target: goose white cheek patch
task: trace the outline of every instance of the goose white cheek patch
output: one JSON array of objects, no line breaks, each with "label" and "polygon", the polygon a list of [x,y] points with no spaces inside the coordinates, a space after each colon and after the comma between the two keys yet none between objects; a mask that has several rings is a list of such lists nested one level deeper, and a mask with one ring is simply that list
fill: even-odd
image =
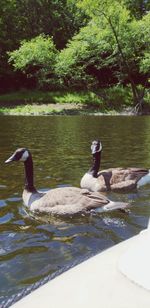
[{"label": "goose white cheek patch", "polygon": [[92,154],[93,154],[97,152],[100,152],[102,149],[102,145],[100,141],[99,147],[100,148],[96,150],[96,146],[98,145],[93,144],[92,143],[91,148]]},{"label": "goose white cheek patch", "polygon": [[24,162],[25,161],[26,161],[29,156],[29,154],[27,150],[23,153],[23,154],[21,158],[20,157],[20,161]]},{"label": "goose white cheek patch", "polygon": [[102,150],[102,143],[100,142],[99,152],[100,151]]}]

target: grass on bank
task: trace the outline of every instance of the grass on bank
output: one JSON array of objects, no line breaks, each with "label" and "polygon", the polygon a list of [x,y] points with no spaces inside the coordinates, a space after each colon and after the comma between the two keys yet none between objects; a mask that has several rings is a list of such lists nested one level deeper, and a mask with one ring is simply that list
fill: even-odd
[{"label": "grass on bank", "polygon": [[0,95],[0,114],[21,115],[21,114],[25,115],[52,114],[66,114],[68,109],[68,113],[77,113],[77,110],[84,111],[96,111],[103,113],[119,111],[127,107],[131,107],[133,102],[130,88],[127,87],[125,88],[121,86],[116,86],[109,88],[105,89],[101,89],[95,92],[93,91],[63,91],[49,92],[35,91],[24,90],[16,92]]},{"label": "grass on bank", "polygon": [[68,112],[72,113],[77,111],[78,109],[82,109],[82,105],[84,107],[100,106],[101,104],[101,109],[105,109],[102,102],[97,95],[92,92],[52,92],[30,91],[24,91],[26,90],[7,94],[0,96],[0,114],[21,115],[21,114],[28,115],[35,115],[42,114],[40,115],[49,114],[63,114]]},{"label": "grass on bank", "polygon": [[28,104],[24,106],[24,105],[15,106],[10,108],[8,107],[0,107],[0,114],[7,115],[39,115],[50,114],[55,113],[55,110],[48,105],[44,105],[40,106],[35,104],[36,105],[28,105]]},{"label": "grass on bank", "polygon": [[46,104],[50,103],[53,104],[60,103],[58,104],[69,103],[74,103],[79,104],[77,103],[82,103],[84,104],[93,102],[95,104],[99,104],[100,100],[97,95],[90,91],[84,92],[73,92],[75,91],[68,92],[70,91],[64,92],[65,91],[47,92],[38,91],[34,90],[34,91],[23,90],[21,91],[6,94],[0,95],[0,106],[6,107],[4,106],[6,106],[10,107],[18,105],[35,104]]}]

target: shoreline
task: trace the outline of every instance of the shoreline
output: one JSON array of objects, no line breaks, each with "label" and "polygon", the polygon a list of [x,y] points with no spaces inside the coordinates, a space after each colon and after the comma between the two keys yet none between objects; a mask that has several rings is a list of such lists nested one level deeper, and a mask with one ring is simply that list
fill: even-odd
[{"label": "shoreline", "polygon": [[13,115],[32,116],[65,115],[102,115],[100,116],[109,115],[122,115],[126,116],[145,115],[150,115],[150,104],[145,104],[141,114],[137,111],[133,105],[132,100],[126,101],[125,97],[119,100],[116,98],[114,101],[114,97],[108,100],[101,97],[102,96],[91,91],[72,92],[63,91],[65,92],[52,92],[30,91],[24,90],[16,92],[0,95],[0,115]]},{"label": "shoreline", "polygon": [[[140,115],[142,114],[137,114],[135,113],[133,108],[130,107],[122,108],[122,110],[116,110],[112,109],[106,110],[102,110],[99,105],[99,107],[89,106],[81,104],[71,103],[59,103],[53,104],[32,104],[22,105],[7,107],[0,107],[0,115],[9,116],[51,116],[56,115],[60,116],[79,115],[85,115],[106,116],[135,116]],[[146,112],[141,115],[150,115],[150,112]]]}]

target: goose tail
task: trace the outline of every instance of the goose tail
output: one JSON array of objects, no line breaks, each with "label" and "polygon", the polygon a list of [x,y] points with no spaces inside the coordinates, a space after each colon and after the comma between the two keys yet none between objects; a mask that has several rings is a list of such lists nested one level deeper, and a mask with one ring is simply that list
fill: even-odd
[{"label": "goose tail", "polygon": [[137,183],[137,188],[138,188],[147,184],[150,184],[150,170],[148,170],[148,173],[142,177],[141,178]]}]

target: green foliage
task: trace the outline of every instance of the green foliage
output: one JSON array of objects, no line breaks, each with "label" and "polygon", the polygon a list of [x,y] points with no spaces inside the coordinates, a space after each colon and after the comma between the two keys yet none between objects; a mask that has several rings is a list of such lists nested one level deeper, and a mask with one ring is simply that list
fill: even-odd
[{"label": "green foliage", "polygon": [[129,87],[124,87],[120,85],[116,85],[114,86],[109,88],[102,91],[100,91],[100,95],[103,95],[103,97],[106,108],[112,108],[116,110],[122,109],[122,107],[126,107],[131,106],[132,98],[132,96],[131,91]]},{"label": "green foliage", "polygon": [[143,19],[139,21],[138,26],[137,36],[138,36],[141,43],[141,51],[140,64],[140,68],[141,72],[143,72],[149,74],[150,70],[150,13],[146,15],[145,15]]},{"label": "green foliage", "polygon": [[43,33],[46,35],[52,36],[56,45],[59,50],[64,47],[68,39],[71,38],[75,31],[77,31],[86,21],[85,14],[74,5],[73,1],[61,0],[1,0],[0,12],[1,20],[1,29],[0,38],[7,40],[9,40],[8,45],[8,49],[14,46],[24,39],[31,39]]},{"label": "green foliage", "polygon": [[[89,79],[92,80],[92,86],[98,82],[101,84],[101,77],[103,72],[109,69],[113,74],[116,79],[116,83],[127,83],[131,84],[135,103],[137,103],[139,98],[139,94],[134,80],[141,74],[141,79],[143,78],[144,85],[147,77],[142,75],[149,70],[149,47],[150,19],[150,14],[145,15],[141,20],[137,20],[131,17],[130,11],[124,5],[123,1],[114,0],[113,2],[109,0],[96,1],[90,0],[79,0],[78,5],[90,16],[91,20],[86,27],[83,27],[80,31],[68,44],[66,49],[62,50],[57,59],[56,72],[61,77],[72,82],[77,80],[85,84],[85,80],[89,86]],[[108,84],[110,84],[109,77],[108,78]]]},{"label": "green foliage", "polygon": [[68,103],[69,104],[78,104],[98,106],[102,103],[102,101],[99,96],[95,93],[91,91],[85,91],[87,92],[81,91],[79,92],[70,92],[65,93],[62,95],[55,95],[55,102],[59,103],[60,104]]},{"label": "green foliage", "polygon": [[40,85],[44,82],[46,81],[47,75],[49,75],[53,73],[53,69],[57,52],[57,51],[54,45],[52,38],[44,36],[45,35],[41,35],[29,41],[22,41],[21,45],[19,49],[8,53],[9,55],[9,62],[13,64],[13,65],[16,70],[20,70],[27,73],[30,78],[34,74],[37,78]]},{"label": "green foliage", "polygon": [[9,107],[13,107],[18,105],[33,104],[57,104],[57,103],[62,104],[68,104],[72,103],[77,104],[92,104],[96,105],[100,104],[102,100],[101,101],[100,96],[95,93],[91,91],[77,91],[79,92],[73,91],[63,91],[59,92],[59,91],[52,92],[46,91],[48,92],[38,91],[29,91],[23,90],[21,91],[8,94],[0,95],[0,105],[4,107],[9,106]]},{"label": "green foliage", "polygon": [[86,64],[84,61],[85,60],[86,46],[83,41],[81,42],[75,39],[67,45],[68,47],[59,53],[58,57],[56,58],[55,73],[58,77],[59,78],[61,83],[63,84],[63,81],[66,86],[75,86],[80,88],[80,84],[82,89],[84,87],[94,82],[92,76],[90,76],[85,72]]},{"label": "green foliage", "polygon": [[[7,52],[15,50],[19,48],[20,44],[23,40],[29,40],[42,34],[52,37],[55,44],[58,50],[63,48],[67,42],[81,26],[85,25],[86,21],[85,13],[81,12],[81,10],[76,7],[74,1],[64,0],[1,0],[0,3],[0,91],[4,91],[6,89],[32,85],[32,82],[29,83],[22,74],[12,70],[12,66],[8,62],[8,57]],[[34,79],[33,84],[34,86]]]},{"label": "green foliage", "polygon": [[55,59],[56,49],[52,40],[50,37],[46,37],[43,35],[41,35],[29,41],[22,41],[19,49],[12,52],[9,52],[10,58],[9,57],[9,62],[13,62],[13,67],[14,65],[15,69],[25,70],[31,65],[35,66],[39,65],[40,66],[49,66],[51,62],[54,63]]},{"label": "green foliage", "polygon": [[134,17],[137,19],[141,19],[150,9],[150,1],[148,0],[124,0],[124,2],[126,6]]},{"label": "green foliage", "polygon": [[[62,114],[93,113],[98,112],[112,114],[116,114],[115,112],[122,110],[122,106],[126,107],[131,106],[132,101],[130,88],[119,86],[116,86],[104,89],[100,89],[95,92],[91,91],[87,91],[53,92],[31,91],[22,91],[5,95],[0,95],[0,114],[21,115],[33,115],[56,114]],[[148,109],[149,112],[149,106]]]},{"label": "green foliage", "polygon": [[[51,89],[60,87],[66,89],[65,87],[91,90],[107,87],[110,92],[110,86],[115,86],[112,91],[112,95],[117,102],[117,94],[120,102],[121,92],[126,96],[124,89],[120,90],[120,84],[130,84],[132,89],[135,105],[142,97],[142,93],[146,95],[144,89],[145,85],[148,86],[148,76],[150,68],[150,13],[148,13],[150,6],[149,0],[55,0],[1,0],[0,13],[0,44],[1,48],[0,59],[0,86],[3,87],[4,82],[6,87],[16,80],[17,87],[25,87],[21,83],[25,76],[29,77],[32,86],[36,78],[38,88]],[[70,102],[75,99],[70,94],[67,98]],[[23,76],[18,82],[16,75]],[[139,88],[136,84],[140,84],[143,86]],[[112,101],[112,106],[116,103]],[[7,62],[9,54],[9,62]]]},{"label": "green foliage", "polygon": [[88,25],[80,30],[80,33],[73,37],[73,39],[67,44],[67,48],[63,49],[58,55],[56,59],[55,72],[62,80],[64,80],[67,85],[73,85],[80,86],[92,87],[97,85],[97,80],[95,77],[88,73],[88,68],[90,65],[94,65],[98,68],[102,67],[103,65],[107,66],[112,60],[107,58],[108,63],[104,62],[103,58],[100,58],[100,53],[102,54],[109,53],[113,52],[111,45],[108,41],[109,41],[108,36],[108,30],[104,28],[104,31],[99,31],[99,27],[91,21]]},{"label": "green foliage", "polygon": [[145,92],[145,103],[150,106],[150,89],[146,89]]},{"label": "green foliage", "polygon": [[[73,114],[77,112],[77,110],[81,110],[81,105],[83,105],[83,110],[88,110],[92,106],[97,107],[95,106],[102,108],[99,110],[104,111],[103,105],[102,101],[98,95],[90,91],[85,91],[87,92],[82,91],[78,92],[73,91],[67,92],[46,92],[36,91],[32,92],[24,91],[18,92],[0,96],[0,114],[8,114],[12,115],[16,114],[21,115],[19,114],[26,115],[34,115],[55,114],[53,113],[60,114]],[[72,108],[70,104],[73,104]]]},{"label": "green foliage", "polygon": [[145,73],[150,71],[150,53],[146,53],[145,52],[144,57],[141,61],[141,71],[143,71]]}]

